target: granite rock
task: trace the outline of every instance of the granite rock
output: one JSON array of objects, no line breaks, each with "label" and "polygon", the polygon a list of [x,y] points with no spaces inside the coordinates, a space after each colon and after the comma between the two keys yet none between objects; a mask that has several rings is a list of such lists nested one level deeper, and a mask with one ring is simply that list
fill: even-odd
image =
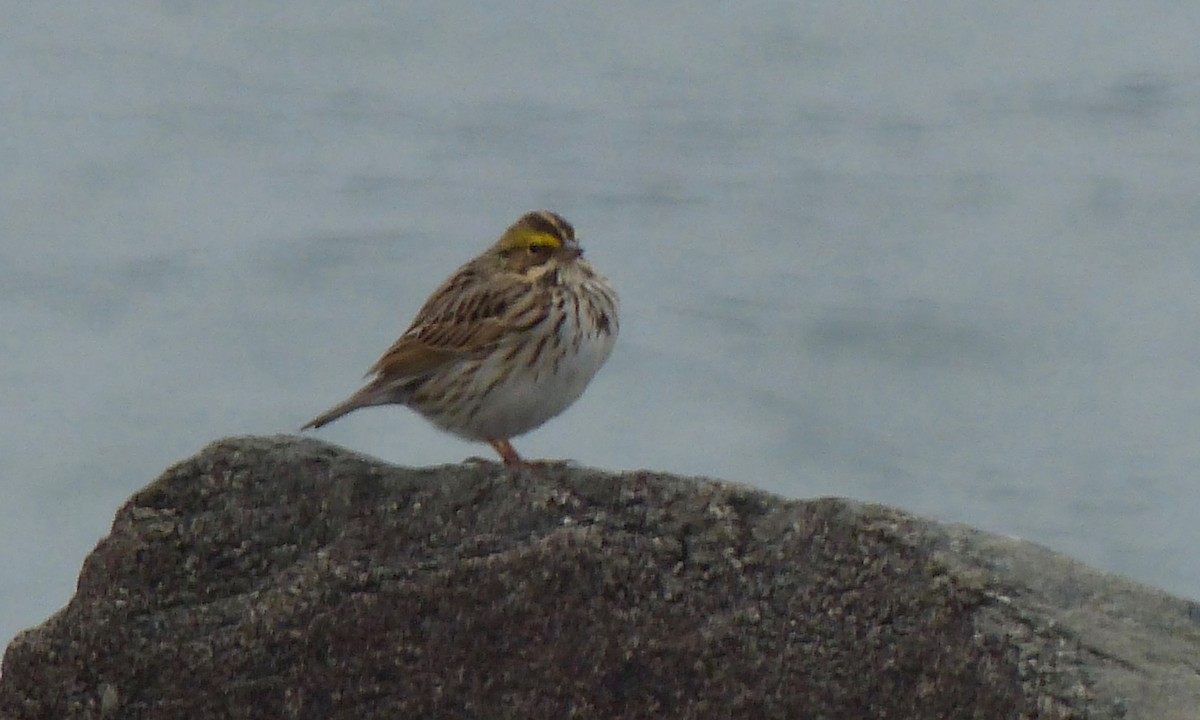
[{"label": "granite rock", "polygon": [[0,717],[17,719],[198,718],[1145,718],[1200,719],[1200,606],[1098,571],[1032,544],[922,519],[891,508],[837,499],[789,501],[742,485],[647,472],[615,474],[563,464],[540,464],[514,472],[489,462],[420,469],[398,468],[319,441],[285,436],[225,439],[172,468],[129,500],[82,569],[75,598],[47,622],[18,636],[7,649],[0,678]]}]

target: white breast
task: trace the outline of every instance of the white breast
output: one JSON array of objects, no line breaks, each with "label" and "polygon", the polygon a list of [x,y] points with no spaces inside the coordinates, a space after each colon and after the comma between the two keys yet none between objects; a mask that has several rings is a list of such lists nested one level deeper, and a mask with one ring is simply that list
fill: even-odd
[{"label": "white breast", "polygon": [[548,322],[559,328],[556,338],[540,347],[527,336],[515,338],[481,358],[465,361],[479,366],[470,375],[473,379],[471,389],[462,395],[473,400],[459,404],[452,410],[443,409],[444,414],[423,413],[430,421],[448,431],[472,440],[506,440],[531,431],[562,412],[578,399],[611,352],[618,332],[616,297],[602,277],[593,274],[582,280],[584,290],[610,320],[607,326],[599,327],[588,319],[584,304],[578,308],[569,298],[557,305]]},{"label": "white breast", "polygon": [[[608,357],[615,342],[615,333],[599,332],[583,336],[575,346],[565,338],[565,353],[557,363],[535,362],[532,366],[526,365],[527,357],[517,357],[521,361],[506,379],[495,386],[480,406],[468,430],[477,439],[509,439],[533,430],[562,412],[578,399]],[[573,318],[564,324],[563,334],[572,337],[575,332]],[[486,365],[500,361],[493,359],[486,362],[483,375],[489,375]]]}]

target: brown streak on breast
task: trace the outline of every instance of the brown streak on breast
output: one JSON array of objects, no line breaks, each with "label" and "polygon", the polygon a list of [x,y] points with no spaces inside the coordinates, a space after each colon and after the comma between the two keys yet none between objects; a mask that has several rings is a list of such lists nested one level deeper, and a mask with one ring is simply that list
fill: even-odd
[{"label": "brown streak on breast", "polygon": [[544,308],[536,309],[532,314],[532,319],[528,321],[513,325],[511,329],[519,331],[529,331],[544,321],[548,315],[548,311]]},{"label": "brown streak on breast", "polygon": [[550,335],[543,335],[537,344],[532,355],[526,364],[529,367],[534,367],[545,348],[550,338]]},{"label": "brown streak on breast", "polygon": [[584,326],[581,320],[581,313],[579,297],[573,294],[571,297],[572,302],[576,332],[574,332],[573,349],[578,352],[584,333]]}]

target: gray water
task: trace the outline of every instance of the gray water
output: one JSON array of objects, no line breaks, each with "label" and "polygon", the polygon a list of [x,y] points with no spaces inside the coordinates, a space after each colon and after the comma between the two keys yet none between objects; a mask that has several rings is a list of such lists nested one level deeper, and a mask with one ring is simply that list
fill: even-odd
[{"label": "gray water", "polygon": [[[1030,539],[1139,580],[1199,599],[1200,331],[1200,4],[879,2],[609,3],[281,3],[4,3],[0,84],[5,112],[0,179],[0,422],[0,640],[41,621],[69,599],[79,567],[125,499],[169,466],[223,435],[287,433],[346,394],[444,276],[486,246],[523,210],[548,206],[575,222],[589,256],[623,294],[622,336],[610,362],[573,410],[515,444],[528,457],[566,457],[607,469],[642,468],[734,479],[791,497],[850,496]],[[320,432],[321,437],[402,465],[440,464],[491,451],[440,434],[403,408],[363,410]]]}]

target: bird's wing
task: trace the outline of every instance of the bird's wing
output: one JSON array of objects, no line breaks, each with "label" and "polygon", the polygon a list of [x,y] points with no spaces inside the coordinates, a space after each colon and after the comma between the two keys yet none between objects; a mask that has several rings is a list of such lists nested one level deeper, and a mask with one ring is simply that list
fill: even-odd
[{"label": "bird's wing", "polygon": [[432,295],[418,314],[412,325],[396,343],[384,353],[367,374],[385,382],[402,381],[431,373],[446,363],[491,347],[512,328],[514,319],[525,319],[513,313],[514,303],[528,287],[522,288],[518,284],[498,282],[494,275],[488,283],[469,268],[463,268]]}]

